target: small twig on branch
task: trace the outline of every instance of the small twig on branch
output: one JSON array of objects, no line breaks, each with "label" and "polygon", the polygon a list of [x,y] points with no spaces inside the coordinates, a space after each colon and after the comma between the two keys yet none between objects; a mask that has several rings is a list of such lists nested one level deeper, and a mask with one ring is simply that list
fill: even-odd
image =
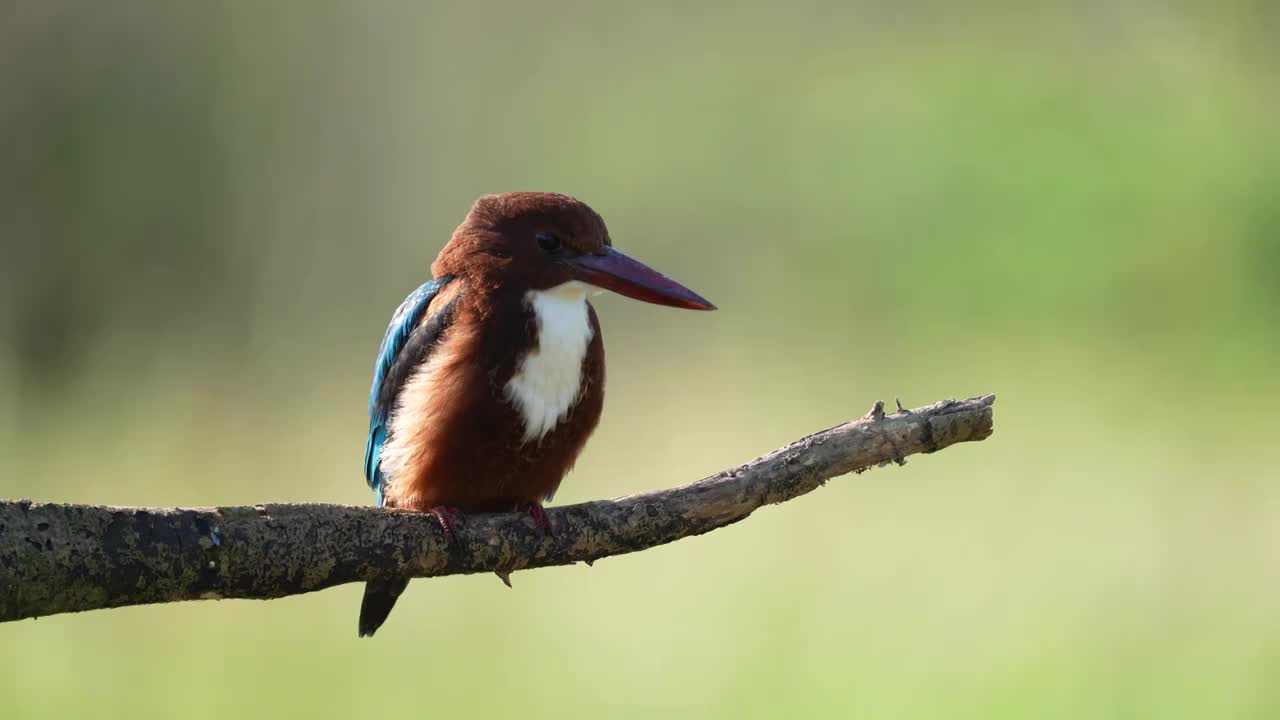
[{"label": "small twig on branch", "polygon": [[376,508],[313,504],[286,504],[192,509],[158,509],[0,501],[0,621],[119,606],[216,598],[278,598],[387,575],[417,578],[483,572],[509,573],[518,570],[583,562],[642,550],[733,524],[765,505],[784,502],[814,490],[831,478],[965,442],[983,440],[992,434],[993,395],[961,401],[947,401],[886,416],[881,402],[864,418],[811,435],[741,466],[682,487],[549,509],[554,534],[544,536],[523,513],[464,516],[455,531],[453,544],[446,548],[438,523],[428,515]]}]

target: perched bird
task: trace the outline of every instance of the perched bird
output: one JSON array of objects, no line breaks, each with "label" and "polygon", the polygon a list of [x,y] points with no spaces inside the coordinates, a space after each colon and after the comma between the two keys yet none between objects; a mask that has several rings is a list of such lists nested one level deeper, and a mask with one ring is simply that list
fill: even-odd
[{"label": "perched bird", "polygon": [[[654,304],[711,311],[715,306],[695,293],[614,249],[603,219],[587,205],[563,194],[515,192],[480,197],[432,264],[432,279],[413,291],[394,313],[377,356],[369,403],[369,428],[363,472],[380,505],[433,513],[449,539],[458,513],[525,510],[543,530],[550,530],[541,502],[552,496],[598,423],[603,404],[605,369],[601,328],[587,296],[606,290]],[[359,635],[370,636],[382,625],[408,582],[398,577],[367,583],[359,619]]]}]

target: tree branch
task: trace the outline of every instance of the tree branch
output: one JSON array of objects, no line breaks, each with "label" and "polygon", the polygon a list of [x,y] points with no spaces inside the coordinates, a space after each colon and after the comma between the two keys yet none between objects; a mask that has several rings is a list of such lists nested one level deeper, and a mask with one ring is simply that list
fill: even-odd
[{"label": "tree branch", "polygon": [[0,621],[119,606],[212,598],[276,598],[389,575],[415,578],[484,572],[502,572],[581,562],[638,551],[723,527],[743,519],[761,506],[787,501],[816,489],[830,478],[945,448],[955,443],[985,440],[993,431],[993,395],[961,401],[950,400],[886,416],[880,402],[863,418],[811,435],[750,462],[682,487],[549,509],[554,535],[543,536],[525,514],[468,515],[461,519],[449,548],[435,519],[424,514],[375,508],[314,504],[284,504],[192,509],[158,509],[0,501]]}]

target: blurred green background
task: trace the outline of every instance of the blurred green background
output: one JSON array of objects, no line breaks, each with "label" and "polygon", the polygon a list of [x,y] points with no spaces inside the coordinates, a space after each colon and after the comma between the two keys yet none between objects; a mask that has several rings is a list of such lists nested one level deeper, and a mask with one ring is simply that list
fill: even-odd
[{"label": "blurred green background", "polygon": [[721,306],[717,314],[678,313],[609,296],[597,300],[610,355],[610,387],[603,424],[556,501],[566,503],[684,483],[865,411],[878,397],[915,406],[950,396],[999,393],[994,438],[856,477],[708,536],[586,567],[517,573],[513,592],[488,575],[415,582],[375,641],[356,641],[357,585],[273,602],[204,602],[59,616],[0,626],[0,717],[653,717],[1215,718],[1280,716],[1280,505],[1274,457],[1280,358],[1280,7],[1267,2],[1022,4],[871,3],[681,4],[172,3],[51,1],[0,5],[0,496],[97,503],[160,505],[373,501],[360,476],[369,370],[386,321],[479,194],[514,189],[558,190],[584,198],[607,218],[617,246],[685,282]]}]

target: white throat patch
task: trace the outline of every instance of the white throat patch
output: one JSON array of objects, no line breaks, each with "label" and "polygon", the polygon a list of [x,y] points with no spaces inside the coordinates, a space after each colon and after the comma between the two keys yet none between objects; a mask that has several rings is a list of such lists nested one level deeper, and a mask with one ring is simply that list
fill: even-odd
[{"label": "white throat patch", "polygon": [[523,358],[505,388],[506,395],[520,413],[525,425],[524,441],[540,440],[566,417],[579,398],[582,381],[582,368],[587,348],[593,337],[586,299],[596,287],[576,281],[571,281],[547,290],[535,290],[527,293],[526,300],[536,316],[537,346]]}]

